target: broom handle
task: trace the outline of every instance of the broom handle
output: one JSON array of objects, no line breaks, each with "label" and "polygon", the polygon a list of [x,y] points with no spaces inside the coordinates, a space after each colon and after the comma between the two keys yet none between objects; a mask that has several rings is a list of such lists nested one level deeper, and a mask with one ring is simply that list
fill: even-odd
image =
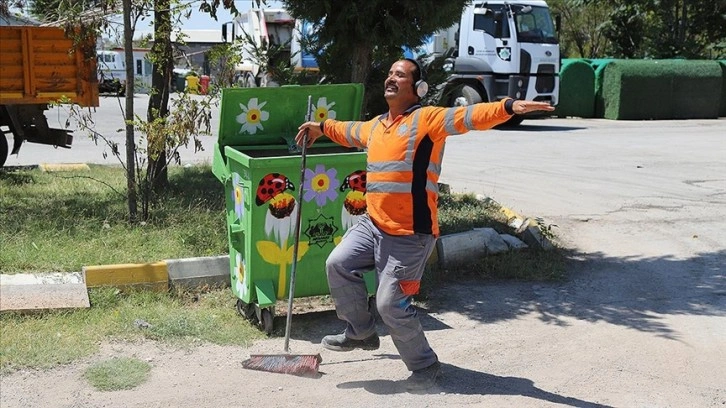
[{"label": "broom handle", "polygon": [[[306,129],[303,136],[303,141],[301,155],[301,169],[299,193],[298,197],[295,226],[294,235],[294,240],[293,255],[289,285],[289,293],[285,334],[284,347],[284,352],[289,352],[289,344],[291,328],[293,300],[294,295],[298,253],[299,249],[303,194],[305,179],[306,161],[308,137],[308,130]],[[309,94],[307,103],[306,122],[312,120],[312,96]]]}]

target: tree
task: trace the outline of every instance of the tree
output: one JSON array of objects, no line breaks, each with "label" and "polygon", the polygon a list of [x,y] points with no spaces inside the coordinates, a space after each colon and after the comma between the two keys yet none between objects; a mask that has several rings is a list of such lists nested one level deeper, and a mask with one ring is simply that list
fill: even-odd
[{"label": "tree", "polygon": [[42,21],[55,21],[60,20],[62,15],[66,15],[70,12],[79,13],[85,10],[95,7],[97,2],[93,0],[34,0],[29,3],[28,10],[29,14]]},{"label": "tree", "polygon": [[[712,59],[723,58],[726,47],[726,0],[607,0],[603,1],[585,0],[555,0],[554,3],[562,3],[580,12],[575,19],[584,14],[593,7],[607,7],[610,11],[604,18],[597,31],[606,37],[609,43],[607,50],[598,57],[635,58],[675,58]],[[564,43],[578,40],[568,37],[574,33],[565,30],[562,34]]]},{"label": "tree", "polygon": [[[189,5],[182,5],[174,12],[172,0],[123,0],[123,35],[126,52],[127,86],[126,99],[122,111],[125,120],[126,154],[124,162],[120,147],[108,137],[94,131],[92,113],[83,111],[71,103],[67,108],[81,130],[86,130],[94,141],[102,140],[123,165],[126,172],[129,222],[137,221],[137,202],[140,196],[142,207],[142,220],[149,218],[149,208],[154,186],[165,184],[166,169],[172,159],[179,162],[178,149],[193,140],[195,150],[201,149],[201,144],[196,137],[201,134],[208,134],[210,126],[210,102],[188,99],[184,94],[174,110],[169,110],[169,92],[172,66],[171,47],[172,15],[177,15],[180,10],[190,10]],[[155,54],[160,62],[155,68],[155,82],[151,97],[146,121],[134,116],[133,34],[138,20],[147,16],[152,8],[152,1],[158,16],[156,21],[158,44]],[[93,2],[94,8],[88,8],[84,0],[43,0],[47,7],[55,6],[54,13],[43,16],[57,19],[49,22],[55,25],[64,25],[68,36],[77,40],[75,44],[86,44],[87,37],[98,38],[104,28],[109,27],[109,19],[118,13],[116,0],[97,0]],[[11,6],[22,9],[27,6],[24,0],[10,1],[0,0],[0,13],[8,14]],[[211,3],[204,1],[201,6],[209,9],[212,15],[221,2],[215,0]],[[136,130],[146,138],[146,148],[135,140]],[[82,51],[85,58],[95,58],[95,48]],[[144,171],[147,161],[152,164]],[[146,161],[142,156],[147,153]],[[163,176],[162,183],[157,181]]]},{"label": "tree", "polygon": [[[392,60],[402,55],[401,47],[406,46],[412,48],[420,47],[428,36],[437,30],[451,26],[460,17],[467,0],[453,0],[443,2],[439,0],[408,0],[393,2],[389,0],[346,1],[324,0],[282,0],[283,4],[293,17],[313,22],[316,28],[316,32],[309,45],[311,51],[318,56],[318,64],[321,70],[331,82],[348,82],[365,83],[368,90],[371,69],[387,71]],[[369,98],[371,92],[366,92],[365,97]],[[384,56],[387,60],[377,59]]]},{"label": "tree", "polygon": [[574,58],[600,58],[608,54],[609,41],[605,36],[602,29],[602,22],[608,18],[611,7],[601,2],[593,2],[586,5],[579,1],[567,0],[551,0],[548,2],[554,15],[561,15],[562,25],[559,34],[561,53],[563,57]]}]

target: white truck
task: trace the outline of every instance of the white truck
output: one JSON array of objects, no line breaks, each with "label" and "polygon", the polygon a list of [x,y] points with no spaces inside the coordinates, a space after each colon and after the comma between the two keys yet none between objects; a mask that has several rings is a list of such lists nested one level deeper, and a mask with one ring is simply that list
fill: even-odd
[{"label": "white truck", "polygon": [[223,37],[229,44],[236,39],[250,40],[252,44],[247,43],[242,48],[242,60],[235,68],[239,84],[245,87],[253,87],[278,86],[273,81],[270,73],[265,71],[264,63],[260,59],[260,55],[255,55],[255,50],[264,50],[271,46],[277,46],[281,47],[274,57],[269,55],[269,65],[273,66],[282,61],[288,61],[296,71],[305,70],[312,72],[318,72],[318,67],[314,57],[301,49],[301,37],[311,31],[312,27],[309,23],[292,18],[286,10],[282,9],[252,9],[239,15],[231,22],[222,25]]},{"label": "white truck", "polygon": [[[556,28],[545,1],[530,0],[508,1],[496,0],[487,2],[476,1],[468,5],[463,11],[460,22],[449,28],[436,33],[433,37],[433,56],[445,58],[443,69],[450,74],[445,83],[439,87],[438,104],[444,106],[455,106],[468,105],[484,101],[494,101],[509,97],[517,99],[543,101],[556,105],[558,101],[559,83],[560,55]],[[519,124],[523,118],[515,116],[508,124]]]},{"label": "white truck", "polygon": [[125,56],[123,50],[97,50],[97,59],[99,90],[100,93],[112,93],[121,96],[125,95],[126,85],[126,79]]}]

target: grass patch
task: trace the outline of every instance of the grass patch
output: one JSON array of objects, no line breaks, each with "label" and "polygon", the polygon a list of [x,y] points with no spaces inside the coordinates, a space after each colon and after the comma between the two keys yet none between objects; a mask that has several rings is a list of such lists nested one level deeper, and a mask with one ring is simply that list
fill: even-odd
[{"label": "grass patch", "polygon": [[508,230],[506,215],[500,212],[500,206],[492,201],[485,201],[479,200],[474,194],[442,194],[439,198],[439,225],[441,235],[446,235],[454,233],[468,231],[474,228],[493,228],[499,232],[504,232]]},{"label": "grass patch", "polygon": [[36,169],[0,170],[0,243],[0,273],[80,271],[83,266],[108,264],[156,262],[165,259],[218,255],[227,252],[226,224],[223,186],[212,174],[209,166],[170,169],[170,189],[151,203],[151,218],[142,224],[132,225],[127,222],[126,182],[121,167],[91,165],[91,172],[77,171],[57,173],[46,173]]},{"label": "grass patch", "polygon": [[101,391],[112,391],[132,389],[143,383],[148,379],[151,367],[148,363],[137,359],[129,358],[115,358],[94,364],[85,371],[84,376],[93,387]]},{"label": "grass patch", "polygon": [[[92,308],[69,311],[52,311],[39,314],[24,314],[12,312],[0,314],[0,374],[23,368],[49,368],[61,364],[67,364],[95,354],[101,342],[108,339],[131,341],[150,339],[170,344],[186,347],[205,342],[226,345],[248,346],[252,341],[265,337],[263,333],[237,314],[234,308],[236,299],[229,288],[224,288],[202,293],[191,293],[167,294],[145,291],[125,293],[113,288],[97,288],[89,291]],[[149,326],[137,324],[144,321]]]}]

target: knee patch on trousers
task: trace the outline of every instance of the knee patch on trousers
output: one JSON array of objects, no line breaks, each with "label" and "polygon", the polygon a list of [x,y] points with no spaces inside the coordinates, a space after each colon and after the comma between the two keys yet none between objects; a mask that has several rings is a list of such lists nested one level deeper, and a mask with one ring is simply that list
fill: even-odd
[{"label": "knee patch on trousers", "polygon": [[404,295],[410,296],[418,294],[420,289],[420,280],[400,280],[399,283],[401,290]]}]

